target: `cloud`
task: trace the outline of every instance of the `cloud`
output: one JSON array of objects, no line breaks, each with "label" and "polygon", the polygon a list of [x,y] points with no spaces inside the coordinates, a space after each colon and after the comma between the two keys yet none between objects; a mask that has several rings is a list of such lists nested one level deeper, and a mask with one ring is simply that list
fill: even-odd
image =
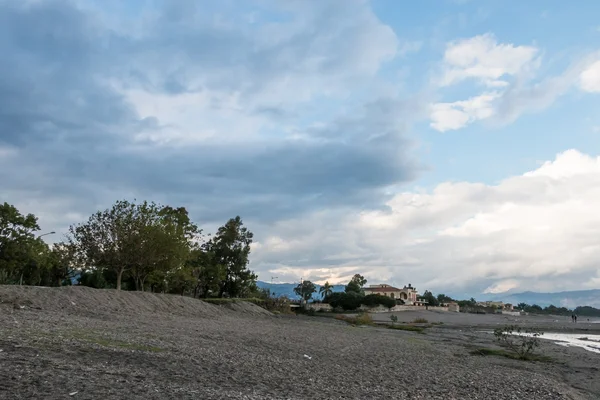
[{"label": "cloud", "polygon": [[490,33],[466,39],[459,40],[448,43],[444,56],[443,65],[443,74],[439,82],[441,86],[449,86],[468,79],[474,79],[489,87],[503,87],[509,84],[501,77],[518,75],[535,67],[538,49],[532,46],[516,46],[512,44],[499,44],[494,36]]},{"label": "cloud", "polygon": [[[29,212],[39,214],[42,225],[58,231],[120,198],[143,198],[187,206],[200,223],[218,223],[239,213],[243,218],[267,221],[300,215],[322,207],[380,207],[389,195],[387,188],[413,179],[422,167],[411,156],[412,143],[405,133],[425,106],[411,98],[360,94],[383,64],[400,54],[400,41],[389,27],[379,21],[365,1],[349,1],[341,12],[334,1],[310,5],[303,2],[247,2],[243,9],[200,9],[195,2],[147,2],[139,17],[124,13],[115,14],[121,5],[60,0],[29,2],[0,2],[0,52],[0,174],[5,198]],[[362,95],[358,102],[337,107],[351,92]],[[246,11],[253,11],[253,19],[244,18]]]},{"label": "cloud", "polygon": [[[473,292],[509,290],[560,290],[591,288],[589,276],[600,276],[597,261],[600,256],[600,215],[591,211],[600,200],[600,157],[593,157],[570,149],[535,169],[518,176],[509,177],[495,185],[464,182],[443,182],[430,192],[421,191],[400,193],[387,202],[388,210],[328,214],[323,211],[299,220],[288,220],[272,227],[271,234],[278,237],[278,243],[287,243],[284,250],[272,251],[266,242],[255,254],[255,267],[264,270],[287,271],[288,277],[312,274],[322,276],[324,268],[344,267],[349,275],[354,272],[364,272],[370,281],[416,282],[424,289],[451,291],[469,290]],[[280,260],[297,260],[285,264]]]},{"label": "cloud", "polygon": [[523,114],[539,112],[548,108],[560,97],[566,94],[577,85],[584,91],[593,92],[598,68],[598,52],[593,52],[573,60],[565,70],[553,75],[539,76],[539,67],[542,61],[537,48],[530,46],[516,46],[512,44],[498,43],[493,35],[487,34],[448,43],[442,64],[442,70],[439,84],[442,88],[457,84],[468,79],[474,79],[486,88],[482,91],[473,95],[468,99],[434,104],[431,108],[430,117],[430,126],[438,131],[457,130],[477,121],[488,120],[490,126],[502,126],[513,122]]},{"label": "cloud", "polygon": [[600,61],[596,61],[583,71],[580,76],[580,86],[582,90],[587,92],[594,93],[600,93]]},{"label": "cloud", "polygon": [[468,99],[469,100],[458,101],[451,103],[437,103],[432,105],[430,116],[431,121],[430,125],[432,128],[441,132],[460,129],[475,121],[489,118],[494,114],[494,110],[492,102],[498,97],[498,94],[493,92]]}]

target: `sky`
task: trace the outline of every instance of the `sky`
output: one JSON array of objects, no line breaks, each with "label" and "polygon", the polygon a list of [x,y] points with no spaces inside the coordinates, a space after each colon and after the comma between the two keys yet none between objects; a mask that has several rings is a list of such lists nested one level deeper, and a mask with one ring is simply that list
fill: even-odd
[{"label": "sky", "polygon": [[146,200],[187,208],[194,220],[208,233],[238,214],[255,235],[250,266],[262,280],[281,282],[314,281],[347,282],[354,273],[362,273],[370,283],[409,284],[438,293],[500,293],[506,291],[554,291],[600,288],[600,31],[600,2],[583,0],[574,5],[564,1],[434,0],[415,2],[388,0],[225,0],[218,2],[183,0],[0,0],[0,199],[37,216],[48,241],[60,241],[70,225],[85,221],[93,212],[110,207],[117,199]]}]

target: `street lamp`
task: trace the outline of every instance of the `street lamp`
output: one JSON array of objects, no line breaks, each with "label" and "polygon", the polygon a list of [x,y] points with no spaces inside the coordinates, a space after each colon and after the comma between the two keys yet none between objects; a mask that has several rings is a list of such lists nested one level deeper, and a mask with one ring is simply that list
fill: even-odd
[{"label": "street lamp", "polygon": [[38,236],[38,239],[44,236],[53,234],[57,233],[55,231],[51,231],[51,232],[46,233]]},{"label": "street lamp", "polygon": [[272,291],[273,281],[274,279],[278,279],[278,277],[273,277],[272,275],[271,280],[270,290],[271,292],[273,297],[275,297],[275,293],[276,292]]}]

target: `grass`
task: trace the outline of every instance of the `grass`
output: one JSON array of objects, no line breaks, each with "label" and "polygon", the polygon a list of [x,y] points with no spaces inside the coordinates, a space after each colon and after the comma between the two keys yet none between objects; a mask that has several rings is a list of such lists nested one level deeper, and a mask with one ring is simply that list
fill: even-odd
[{"label": "grass", "polygon": [[413,323],[428,323],[428,320],[424,318],[416,318],[416,319],[411,322]]},{"label": "grass", "polygon": [[400,330],[405,331],[415,332],[419,333],[424,334],[425,327],[410,325],[390,325],[389,324],[388,329]]},{"label": "grass", "polygon": [[525,356],[521,356],[513,352],[501,349],[484,348],[480,348],[471,351],[470,354],[474,355],[483,356],[496,356],[503,357],[516,360],[528,361],[532,361],[549,362],[553,360],[549,357],[540,355],[533,354],[529,354]]},{"label": "grass", "polygon": [[235,303],[240,302],[249,302],[260,306],[264,305],[265,301],[261,299],[257,298],[204,298],[200,300],[213,304],[218,305],[223,305]]},{"label": "grass", "polygon": [[99,337],[83,330],[75,330],[68,332],[68,336],[74,339],[99,345],[104,347],[117,348],[132,350],[154,352],[161,352],[165,349],[155,346],[149,346],[135,343],[131,343],[106,337]]},{"label": "grass", "polygon": [[344,321],[353,325],[372,325],[373,323],[372,317],[369,314],[365,313],[361,313],[356,316],[357,317],[352,317],[344,315],[337,315],[336,314],[335,319]]}]

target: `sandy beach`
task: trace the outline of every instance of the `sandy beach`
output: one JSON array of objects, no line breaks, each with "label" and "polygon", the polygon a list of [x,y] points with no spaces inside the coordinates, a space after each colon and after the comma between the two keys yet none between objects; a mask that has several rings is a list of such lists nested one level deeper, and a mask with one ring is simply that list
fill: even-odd
[{"label": "sandy beach", "polygon": [[[445,322],[427,329],[425,334],[387,329],[383,326],[358,327],[331,318],[298,316],[275,316],[251,304],[239,304],[233,309],[211,305],[195,299],[145,293],[123,293],[85,288],[25,288],[0,286],[0,399],[308,399],[596,399],[600,397],[598,355],[582,349],[559,346],[548,340],[542,343],[540,352],[551,358],[553,362],[527,362],[492,356],[471,355],[473,349],[495,346],[493,336],[483,329],[505,321],[496,316],[431,313],[418,313],[431,321]],[[413,320],[417,314],[398,313],[400,320]],[[541,324],[550,323],[536,318],[523,320]],[[385,319],[387,315],[379,314],[374,319]]]}]

